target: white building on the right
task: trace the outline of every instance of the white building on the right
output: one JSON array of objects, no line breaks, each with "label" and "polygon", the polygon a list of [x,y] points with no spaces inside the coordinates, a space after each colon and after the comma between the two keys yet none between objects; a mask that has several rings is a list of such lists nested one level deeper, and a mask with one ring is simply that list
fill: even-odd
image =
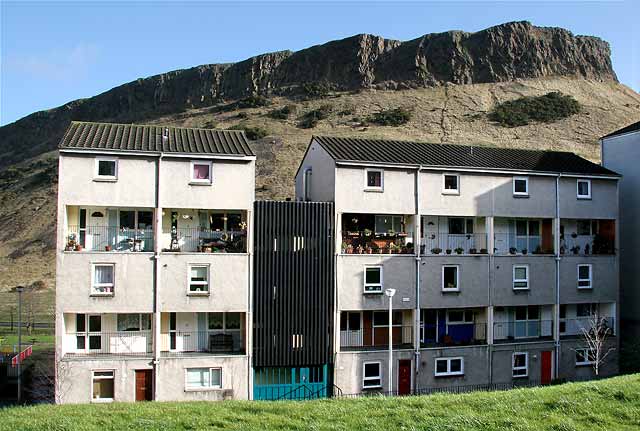
[{"label": "white building on the right", "polygon": [[[640,160],[640,121],[608,134],[601,138],[601,159],[604,166],[621,174],[622,178],[619,184],[620,234],[619,246],[620,250],[621,316],[621,343],[631,350],[635,348],[629,343],[636,343],[640,334],[640,225]],[[624,368],[623,360],[621,356],[621,368]]]}]

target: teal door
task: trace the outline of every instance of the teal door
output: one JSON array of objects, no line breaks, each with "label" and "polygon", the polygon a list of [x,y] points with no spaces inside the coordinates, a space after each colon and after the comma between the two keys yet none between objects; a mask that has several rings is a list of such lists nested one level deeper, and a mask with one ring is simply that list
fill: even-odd
[{"label": "teal door", "polygon": [[278,400],[282,399],[297,400],[324,398],[328,396],[327,383],[327,377],[328,367],[326,364],[321,366],[295,368],[289,367],[263,367],[254,369],[254,400]]}]

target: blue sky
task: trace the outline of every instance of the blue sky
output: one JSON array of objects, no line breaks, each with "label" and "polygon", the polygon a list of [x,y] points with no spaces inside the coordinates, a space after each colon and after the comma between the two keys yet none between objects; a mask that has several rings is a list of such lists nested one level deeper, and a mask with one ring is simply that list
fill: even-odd
[{"label": "blue sky", "polygon": [[0,124],[4,125],[36,111],[55,107],[75,99],[92,96],[129,81],[172,70],[209,63],[238,61],[260,53],[288,49],[295,50],[360,33],[369,33],[402,40],[411,39],[427,33],[457,29],[475,31],[507,21],[528,20],[536,25],[565,27],[574,33],[599,36],[611,43],[614,67],[621,82],[640,92],[640,31],[637,24],[640,8],[639,0],[599,1],[467,1],[431,2],[351,1],[335,2],[303,1],[255,2],[241,1],[220,3],[163,1],[156,3],[148,1],[138,2],[9,2],[0,0]]}]

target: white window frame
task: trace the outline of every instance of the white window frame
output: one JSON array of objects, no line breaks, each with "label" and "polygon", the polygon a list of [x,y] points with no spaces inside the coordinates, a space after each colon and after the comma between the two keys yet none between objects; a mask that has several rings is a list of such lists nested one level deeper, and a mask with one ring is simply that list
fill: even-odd
[{"label": "white window frame", "polygon": [[[118,173],[118,159],[111,157],[95,157],[94,176],[94,181],[117,181]],[[105,175],[99,175],[99,164],[104,161],[105,162],[113,162],[115,166],[114,170],[115,176]]]},{"label": "white window frame", "polygon": [[[383,265],[366,265],[363,270],[363,294],[382,294],[384,290]],[[379,269],[380,275],[380,283],[378,284],[371,283],[367,283],[366,277],[368,269],[375,269]],[[367,290],[367,287],[376,287],[379,286],[379,290]]]},{"label": "white window frame", "polygon": [[[577,198],[580,199],[591,199],[592,197],[592,185],[591,180],[587,179],[577,179],[576,182],[576,188]],[[587,183],[588,185],[588,194],[586,195],[581,195],[580,192],[579,187],[580,183]]]},{"label": "white window frame", "polygon": [[[516,176],[518,177],[513,177],[512,182],[512,187],[513,195],[516,196],[529,196],[529,177]],[[516,189],[516,182],[519,181],[525,181],[526,187],[526,192],[517,192]]]},{"label": "white window frame", "polygon": [[[222,389],[223,385],[223,378],[222,367],[184,367],[184,374],[185,392],[191,392],[213,390],[217,390]],[[209,379],[208,378],[209,383],[208,386],[189,387],[188,382],[188,370],[200,370],[202,369],[208,369]],[[220,379],[220,385],[212,385],[212,371],[214,370],[219,371]]]},{"label": "white window frame", "polygon": [[[467,309],[451,309],[447,310],[446,317],[446,325],[467,325],[475,323],[475,314],[473,310]],[[450,318],[450,312],[458,312],[462,313],[462,321],[452,321]],[[471,313],[471,320],[467,320],[468,313]]]},{"label": "white window frame", "polygon": [[[441,292],[460,292],[460,265],[442,265],[441,274]],[[456,288],[445,288],[445,268],[456,268]]]},{"label": "white window frame", "polygon": [[[377,191],[382,192],[384,189],[384,169],[378,168],[365,168],[364,183],[364,190],[367,191]],[[380,186],[368,186],[368,176],[369,172],[379,172],[380,174]]]},{"label": "white window frame", "polygon": [[[211,273],[209,264],[201,263],[188,263],[187,278],[187,295],[192,296],[206,296],[210,295],[211,285]],[[191,274],[192,268],[206,268],[207,276],[206,282],[192,282],[191,278]],[[191,284],[206,286],[206,291],[191,291]]]},{"label": "white window frame", "polygon": [[[439,358],[435,358],[434,367],[434,377],[460,376],[464,375],[464,357],[441,357]],[[439,361],[447,361],[447,372],[437,372],[437,365]],[[460,367],[460,371],[452,372],[451,369],[451,362],[455,360],[460,360],[461,365]]]},{"label": "white window frame", "polygon": [[[369,361],[363,362],[362,373],[362,389],[373,389],[382,387],[382,366],[380,361]],[[366,365],[370,365],[375,363],[378,367],[378,376],[371,376],[367,377],[365,374]],[[372,385],[368,385],[367,382],[369,380],[378,380],[379,384]]]},{"label": "white window frame", "polygon": [[[442,194],[449,195],[459,195],[460,193],[460,175],[456,173],[443,173],[442,176]],[[445,188],[446,182],[446,178],[447,176],[456,177],[456,182],[457,188],[455,189],[447,189]]]},{"label": "white window frame", "polygon": [[[523,378],[528,377],[528,371],[529,359],[528,352],[514,352],[512,355],[512,377],[515,378]],[[519,355],[524,355],[525,357],[525,363],[524,367],[516,367],[515,362],[516,364],[516,356]],[[516,374],[517,371],[521,371],[524,370],[524,374]]]},{"label": "white window frame", "polygon": [[96,379],[95,372],[112,372],[112,378],[106,377],[98,377],[97,380],[113,380],[113,386],[114,396],[115,398],[115,394],[116,388],[115,389],[116,381],[115,377],[116,371],[113,369],[96,369],[91,371],[91,377],[90,398],[92,403],[109,403],[114,401],[114,398],[98,398],[97,399],[93,398],[94,386],[94,380]]},{"label": "white window frame", "polygon": [[[189,174],[190,178],[190,184],[205,185],[211,185],[213,181],[213,165],[212,161],[202,160],[190,160],[190,170]],[[203,180],[205,179],[198,179],[194,178],[194,165],[208,165],[209,169],[209,179]]]},{"label": "white window frame", "polygon": [[588,348],[577,348],[575,349],[575,353],[582,352],[582,355],[585,360],[579,362],[576,360],[575,366],[584,366],[591,365],[595,362],[589,359],[590,354],[593,358],[594,353],[593,353],[592,349]]},{"label": "white window frame", "polygon": [[[578,264],[577,267],[577,288],[580,289],[592,289],[593,285],[593,271],[592,264]],[[580,278],[580,271],[581,267],[588,267],[589,271],[589,275],[587,279]],[[588,286],[581,286],[580,283],[583,282],[588,282]]]},{"label": "white window frame", "polygon": [[[530,290],[530,268],[528,264],[514,264],[512,272],[512,286],[513,290]],[[516,270],[521,268],[525,268],[526,272],[526,278],[522,279],[516,279]],[[526,287],[516,287],[515,284],[518,283],[522,283],[522,282],[526,283]]]},{"label": "white window frame", "polygon": [[310,190],[312,179],[313,171],[311,167],[308,167],[304,169],[303,174],[303,200],[306,201],[311,201],[311,190]]},{"label": "white window frame", "polygon": [[[116,277],[115,270],[115,263],[107,262],[96,262],[91,264],[91,291],[90,296],[115,296],[115,281]],[[97,286],[95,279],[95,270],[97,266],[110,266],[112,269],[113,279],[113,283],[101,283]],[[112,292],[100,292],[95,288],[109,288],[110,287]]]}]

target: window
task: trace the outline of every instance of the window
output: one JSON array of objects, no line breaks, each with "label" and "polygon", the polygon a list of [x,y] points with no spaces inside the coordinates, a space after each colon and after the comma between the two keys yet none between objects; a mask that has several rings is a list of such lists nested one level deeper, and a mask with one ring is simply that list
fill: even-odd
[{"label": "window", "polygon": [[443,174],[443,189],[442,193],[445,194],[456,194],[456,195],[460,193],[459,186],[459,181],[460,177],[456,174]]},{"label": "window", "polygon": [[92,402],[109,402],[114,400],[114,376],[115,372],[112,370],[99,371],[97,370],[92,372]]},{"label": "window", "polygon": [[101,315],[94,315],[76,314],[76,350],[99,350],[102,348],[101,325]]},{"label": "window", "polygon": [[190,169],[191,171],[191,183],[200,184],[212,184],[212,163],[207,161],[192,161]]},{"label": "window", "polygon": [[448,310],[447,313],[447,318],[448,324],[468,324],[474,322],[474,315],[473,310]]},{"label": "window", "polygon": [[580,318],[581,317],[589,317],[593,316],[597,314],[598,308],[597,304],[593,303],[581,303],[576,305],[576,316]]},{"label": "window", "polygon": [[383,185],[384,181],[383,176],[383,169],[365,169],[365,190],[374,191],[383,191]]},{"label": "window", "polygon": [[364,270],[364,293],[383,293],[383,270],[382,266],[367,266]]},{"label": "window", "polygon": [[528,377],[528,352],[515,352],[512,356],[512,377]]},{"label": "window", "polygon": [[[383,327],[387,328],[389,323],[388,320],[389,316],[388,311],[373,311],[373,327]],[[402,327],[403,318],[402,311],[392,311],[392,327]]]},{"label": "window", "polygon": [[462,357],[458,357],[454,358],[437,358],[435,361],[435,377],[450,376],[456,376],[464,374],[464,361]]},{"label": "window", "polygon": [[577,348],[575,350],[576,366],[590,365],[594,363],[595,357],[594,351],[588,348]]},{"label": "window", "polygon": [[306,201],[310,201],[311,199],[311,194],[312,172],[312,168],[306,168],[304,172],[303,186],[304,190],[304,200]]},{"label": "window", "polygon": [[340,323],[340,327],[341,331],[360,331],[361,327],[361,312],[356,312],[342,311],[341,314]]},{"label": "window", "polygon": [[591,199],[591,181],[589,180],[584,180],[578,179],[577,182],[577,198],[580,199]]},{"label": "window", "polygon": [[189,294],[209,294],[209,265],[190,265],[189,270]]},{"label": "window", "polygon": [[578,278],[578,283],[577,285],[578,289],[592,289],[592,264],[580,264],[577,266]]},{"label": "window", "polygon": [[529,265],[513,265],[513,290],[524,290],[529,289],[529,280],[528,276],[529,270]]},{"label": "window", "polygon": [[101,295],[108,296],[114,294],[114,264],[92,264],[92,295]]},{"label": "window", "polygon": [[151,330],[151,320],[149,314],[127,314],[117,314],[117,331],[136,331]]},{"label": "window", "polygon": [[364,389],[371,388],[379,388],[382,386],[381,373],[381,362],[364,362],[363,365],[363,382],[362,386]]},{"label": "window", "polygon": [[188,390],[216,389],[222,387],[221,382],[221,368],[188,368],[186,371],[186,379],[185,388]]},{"label": "window", "polygon": [[99,180],[114,181],[117,179],[117,159],[111,158],[96,158],[95,165],[95,180]]},{"label": "window", "polygon": [[566,304],[561,304],[559,310],[559,330],[560,334],[562,334],[566,333],[566,322],[567,308]]},{"label": "window", "polygon": [[576,224],[577,236],[590,236],[596,234],[597,230],[597,220],[590,220],[577,220]]},{"label": "window", "polygon": [[446,265],[442,267],[442,291],[459,291],[459,265]]},{"label": "window", "polygon": [[536,338],[541,336],[542,326],[540,319],[541,314],[539,306],[517,306],[514,310],[514,317],[513,336],[516,338]]},{"label": "window", "polygon": [[526,177],[513,177],[513,196],[529,196],[529,188],[528,190],[529,179]]},{"label": "window", "polygon": [[375,215],[375,233],[384,235],[391,234],[402,233],[404,230],[404,223],[403,216],[381,215]]},{"label": "window", "polygon": [[473,234],[474,230],[473,228],[474,224],[474,220],[471,218],[449,218],[448,220],[449,234],[456,235]]}]

